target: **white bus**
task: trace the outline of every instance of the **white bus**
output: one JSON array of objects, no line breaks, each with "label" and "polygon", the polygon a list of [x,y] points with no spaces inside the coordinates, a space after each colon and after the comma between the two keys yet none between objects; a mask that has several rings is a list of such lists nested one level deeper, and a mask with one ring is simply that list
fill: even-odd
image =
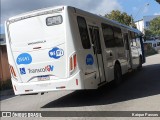
[{"label": "white bus", "polygon": [[144,49],[147,50],[149,45],[151,47],[156,51],[159,51],[160,49],[160,40],[148,40],[144,42]]},{"label": "white bus", "polygon": [[118,84],[122,79],[122,75],[126,73],[131,69],[135,69],[142,66],[145,61],[143,50],[141,32],[137,30],[119,23],[73,7],[67,6],[60,6],[56,7],[38,10],[30,12],[10,18],[9,20],[5,22],[8,56],[13,87],[15,95],[36,93],[40,93],[59,90],[72,90],[91,89],[95,89],[113,80]]}]

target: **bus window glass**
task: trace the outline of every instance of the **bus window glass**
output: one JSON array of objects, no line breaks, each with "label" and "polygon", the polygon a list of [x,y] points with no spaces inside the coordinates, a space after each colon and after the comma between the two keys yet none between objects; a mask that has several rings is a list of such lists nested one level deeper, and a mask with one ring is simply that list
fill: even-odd
[{"label": "bus window glass", "polygon": [[101,48],[100,41],[99,30],[98,29],[94,29],[94,34],[95,38],[94,36],[95,40],[94,40],[96,43],[96,49],[97,47],[96,52],[97,54],[101,54]]},{"label": "bus window glass", "polygon": [[91,47],[91,46],[90,42],[87,28],[86,21],[83,17],[78,16],[77,18],[79,29],[80,34],[83,48],[86,49],[90,49]]},{"label": "bus window glass", "polygon": [[106,24],[102,24],[103,35],[104,39],[105,45],[107,48],[112,47],[114,47],[115,43],[114,45],[114,36],[112,27]]},{"label": "bus window glass", "polygon": [[121,47],[124,46],[123,41],[121,29],[116,27],[113,27],[113,28],[114,33],[115,43],[117,47]]},{"label": "bus window glass", "polygon": [[137,47],[140,48],[141,48],[140,37],[137,33],[135,33],[136,43]]},{"label": "bus window glass", "polygon": [[137,46],[135,34],[134,32],[130,32],[131,42],[131,46]]},{"label": "bus window glass", "polygon": [[128,50],[129,50],[129,48],[128,37],[128,33],[124,33],[123,37],[124,37],[125,49]]}]

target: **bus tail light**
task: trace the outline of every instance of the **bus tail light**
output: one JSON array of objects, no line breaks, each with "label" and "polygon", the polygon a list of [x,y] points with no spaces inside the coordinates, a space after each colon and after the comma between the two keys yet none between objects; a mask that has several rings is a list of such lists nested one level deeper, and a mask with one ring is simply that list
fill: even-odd
[{"label": "bus tail light", "polygon": [[69,67],[70,72],[72,72],[76,69],[77,65],[77,56],[74,52],[74,54],[70,56],[69,63],[70,69]]},{"label": "bus tail light", "polygon": [[77,64],[77,57],[75,53],[73,57],[74,65],[74,70],[76,68]]}]

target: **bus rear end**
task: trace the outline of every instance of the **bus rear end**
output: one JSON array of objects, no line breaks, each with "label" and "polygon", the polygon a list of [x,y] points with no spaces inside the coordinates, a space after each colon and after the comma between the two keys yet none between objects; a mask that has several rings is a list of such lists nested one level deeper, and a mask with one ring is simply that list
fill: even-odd
[{"label": "bus rear end", "polygon": [[67,33],[66,24],[68,24],[67,15],[67,7],[56,7],[58,8],[42,10],[24,14],[10,19],[6,23],[6,31],[7,45],[8,57],[10,66],[10,70],[12,78],[12,83],[14,91],[16,95],[23,94],[28,94],[35,93],[52,91],[57,90],[70,90],[81,89],[82,87],[79,81],[80,77],[80,74],[78,70],[74,75],[70,76],[70,70],[77,68],[77,57],[75,53],[69,54],[68,52],[67,45],[66,41],[67,41],[66,35]]}]

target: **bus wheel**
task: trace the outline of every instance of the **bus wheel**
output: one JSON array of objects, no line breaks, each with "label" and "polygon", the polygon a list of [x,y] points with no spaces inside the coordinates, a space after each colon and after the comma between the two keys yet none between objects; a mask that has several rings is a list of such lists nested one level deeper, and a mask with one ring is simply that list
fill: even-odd
[{"label": "bus wheel", "polygon": [[142,58],[143,57],[139,56],[139,64],[138,69],[141,69],[142,67]]},{"label": "bus wheel", "polygon": [[122,80],[122,73],[121,68],[119,64],[115,64],[114,71],[114,85],[116,85],[116,86],[120,84]]}]

